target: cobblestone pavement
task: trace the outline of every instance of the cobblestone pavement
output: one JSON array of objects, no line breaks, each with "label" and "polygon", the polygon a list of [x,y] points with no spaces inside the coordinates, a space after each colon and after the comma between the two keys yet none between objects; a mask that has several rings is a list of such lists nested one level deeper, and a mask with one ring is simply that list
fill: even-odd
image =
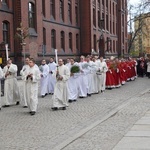
[{"label": "cobblestone pavement", "polygon": [[[112,149],[115,145],[122,137],[132,126],[150,107],[150,101],[149,99],[150,95],[148,91],[150,87],[150,80],[146,78],[139,78],[136,80],[128,83],[120,88],[111,90],[106,90],[105,94],[97,94],[92,96],[85,99],[80,99],[75,103],[70,104],[66,111],[51,111],[51,105],[52,103],[50,94],[44,98],[39,98],[39,105],[37,114],[34,116],[30,116],[27,109],[25,109],[20,106],[14,106],[7,108],[2,109],[0,113],[0,150],[52,150],[62,148],[66,150],[108,150]],[[86,129],[97,121],[103,118],[111,112],[116,109],[127,101],[131,102],[122,109],[118,111],[113,115],[101,123],[94,126],[90,129],[84,132],[84,129]],[[68,141],[69,138],[73,137],[73,135],[77,135],[78,139],[71,139],[75,141]],[[64,145],[60,146],[62,142]],[[147,90],[147,92],[142,92]]]}]

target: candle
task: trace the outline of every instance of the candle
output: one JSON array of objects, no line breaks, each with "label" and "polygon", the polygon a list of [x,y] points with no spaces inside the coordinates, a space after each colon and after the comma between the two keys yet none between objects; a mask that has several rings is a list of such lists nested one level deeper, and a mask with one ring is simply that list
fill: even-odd
[{"label": "candle", "polygon": [[55,49],[55,55],[56,63],[58,66],[58,60],[57,49]]},{"label": "candle", "polygon": [[6,59],[8,62],[8,44],[5,44],[6,52]]}]

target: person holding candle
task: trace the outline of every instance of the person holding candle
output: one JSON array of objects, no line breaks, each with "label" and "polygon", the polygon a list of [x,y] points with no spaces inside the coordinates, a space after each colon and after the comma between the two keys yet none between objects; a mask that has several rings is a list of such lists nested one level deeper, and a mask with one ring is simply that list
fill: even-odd
[{"label": "person holding candle", "polygon": [[19,95],[19,90],[17,81],[16,76],[17,78],[17,69],[18,71],[17,65],[13,64],[11,59],[8,59],[7,64],[4,68],[3,71],[5,80],[4,89],[4,97],[5,97],[4,101],[5,105],[2,107],[8,107],[13,104],[16,103],[16,105],[19,105],[19,99],[18,101]]},{"label": "person holding candle", "polygon": [[53,75],[56,79],[56,84],[54,90],[53,101],[53,105],[52,110],[57,110],[59,109],[66,110],[66,108],[68,105],[68,95],[67,82],[70,76],[70,72],[67,66],[64,65],[64,61],[61,59],[59,59],[58,62],[58,66]]}]

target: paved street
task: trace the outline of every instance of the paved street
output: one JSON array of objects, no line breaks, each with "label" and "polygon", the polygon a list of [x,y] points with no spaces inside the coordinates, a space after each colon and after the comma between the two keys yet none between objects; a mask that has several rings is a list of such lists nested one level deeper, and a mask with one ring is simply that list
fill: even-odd
[{"label": "paved street", "polygon": [[150,80],[146,78],[139,78],[136,80],[128,83],[120,88],[111,90],[106,90],[105,94],[97,94],[92,96],[85,99],[80,99],[75,103],[70,104],[66,111],[61,110],[59,111],[51,111],[51,105],[52,103],[51,96],[49,95],[43,99],[39,97],[39,102],[38,111],[35,116],[30,116],[27,109],[23,108],[20,106],[14,106],[7,108],[3,108],[0,114],[0,150],[61,150],[59,149],[68,150],[110,150],[114,148],[116,144],[117,144],[133,125],[136,121],[142,117],[150,108],[150,91]]}]

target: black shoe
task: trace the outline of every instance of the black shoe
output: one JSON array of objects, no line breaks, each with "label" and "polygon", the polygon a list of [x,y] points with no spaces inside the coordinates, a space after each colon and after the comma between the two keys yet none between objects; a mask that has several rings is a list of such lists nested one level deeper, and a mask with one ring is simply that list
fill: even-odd
[{"label": "black shoe", "polygon": [[76,102],[78,100],[74,99],[73,102]]},{"label": "black shoe", "polygon": [[23,108],[29,108],[27,106],[23,106]]},{"label": "black shoe", "polygon": [[35,111],[31,111],[30,113],[31,115],[35,115],[36,112]]},{"label": "black shoe", "polygon": [[46,92],[45,96],[49,95],[47,94]]},{"label": "black shoe", "polygon": [[55,107],[50,108],[54,111],[59,110],[57,109],[59,108]]},{"label": "black shoe", "polygon": [[72,103],[72,100],[67,101],[70,103]]},{"label": "black shoe", "polygon": [[85,98],[83,96],[79,96],[79,98]]},{"label": "black shoe", "polygon": [[66,110],[66,107],[62,107],[62,110]]},{"label": "black shoe", "polygon": [[91,97],[91,94],[87,94],[87,96]]},{"label": "black shoe", "polygon": [[3,107],[6,108],[4,107],[9,107],[11,105],[3,105],[5,106],[1,106]]},{"label": "black shoe", "polygon": [[43,98],[46,96],[44,95],[40,96]]},{"label": "black shoe", "polygon": [[1,107],[0,109],[1,111]]},{"label": "black shoe", "polygon": [[21,104],[18,102],[20,101],[16,102],[16,106],[17,105]]}]

